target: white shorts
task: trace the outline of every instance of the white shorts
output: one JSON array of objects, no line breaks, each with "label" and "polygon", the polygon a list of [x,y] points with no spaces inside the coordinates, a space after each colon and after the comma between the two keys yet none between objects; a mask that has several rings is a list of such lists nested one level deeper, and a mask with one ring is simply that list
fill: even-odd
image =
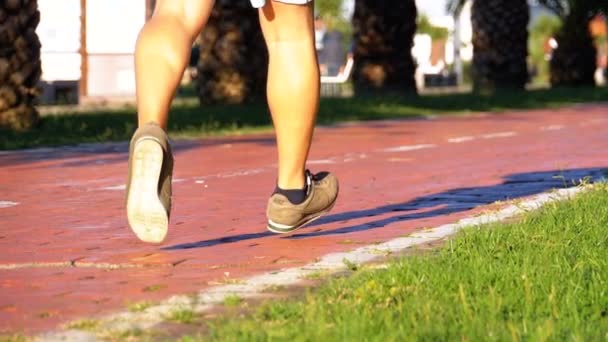
[{"label": "white shorts", "polygon": [[[298,4],[300,5],[308,3],[312,1],[313,0],[273,0],[271,1],[276,1],[284,3],[293,4]],[[263,7],[266,3],[267,0],[250,0],[251,3],[253,7],[258,8]]]}]

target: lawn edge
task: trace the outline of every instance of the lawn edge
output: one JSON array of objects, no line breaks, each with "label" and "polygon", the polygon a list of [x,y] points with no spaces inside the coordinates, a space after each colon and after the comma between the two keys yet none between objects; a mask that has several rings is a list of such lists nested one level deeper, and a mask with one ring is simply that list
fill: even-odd
[{"label": "lawn edge", "polygon": [[58,329],[36,336],[41,340],[94,340],[110,333],[118,333],[136,330],[147,330],[166,321],[168,316],[173,312],[186,309],[198,314],[204,314],[223,304],[227,298],[236,297],[243,299],[257,299],[265,296],[265,291],[270,288],[295,286],[304,282],[308,276],[322,272],[327,276],[346,271],[354,265],[361,265],[386,260],[389,255],[404,252],[413,247],[438,241],[454,235],[463,229],[499,222],[536,210],[550,203],[572,199],[575,195],[591,189],[594,185],[582,185],[574,187],[549,191],[516,202],[496,211],[464,218],[454,223],[446,224],[434,228],[418,231],[405,237],[400,237],[381,243],[364,246],[347,252],[330,253],[322,257],[317,261],[300,267],[289,268],[257,275],[236,283],[208,288],[194,294],[176,295],[158,304],[153,305],[140,312],[124,311],[94,319],[98,323],[93,331],[70,329],[69,323]]}]

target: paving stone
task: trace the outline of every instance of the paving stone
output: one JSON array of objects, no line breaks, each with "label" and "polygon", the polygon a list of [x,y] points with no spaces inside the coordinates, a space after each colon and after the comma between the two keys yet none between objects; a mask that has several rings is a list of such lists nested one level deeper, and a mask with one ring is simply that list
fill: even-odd
[{"label": "paving stone", "polygon": [[[330,253],[340,253],[465,219],[497,206],[495,202],[537,195],[590,176],[594,179],[605,177],[605,152],[608,148],[604,126],[587,123],[606,118],[608,107],[598,104],[581,111],[576,109],[507,113],[498,115],[350,124],[318,129],[311,153],[311,160],[330,160],[335,163],[309,165],[314,172],[328,167],[340,177],[341,195],[332,213],[290,236],[278,236],[266,232],[264,214],[267,197],[274,187],[276,166],[274,140],[269,134],[175,142],[174,210],[168,239],[161,245],[147,245],[136,240],[127,226],[123,205],[127,158],[127,143],[98,144],[0,153],[0,201],[19,204],[10,206],[0,205],[0,319],[0,330],[31,333],[47,331],[72,320],[127,310],[129,304],[145,301],[158,302],[177,294],[194,294],[218,284],[235,283],[258,274],[309,264]],[[494,139],[476,139],[455,144],[447,140],[464,136],[478,137],[503,131],[507,128],[518,135]],[[434,145],[425,149],[398,152],[400,161],[391,160],[382,150],[415,145]],[[552,125],[564,125],[558,133],[540,129]],[[9,264],[19,266],[12,269],[1,268]],[[87,335],[70,335],[87,340]]]}]

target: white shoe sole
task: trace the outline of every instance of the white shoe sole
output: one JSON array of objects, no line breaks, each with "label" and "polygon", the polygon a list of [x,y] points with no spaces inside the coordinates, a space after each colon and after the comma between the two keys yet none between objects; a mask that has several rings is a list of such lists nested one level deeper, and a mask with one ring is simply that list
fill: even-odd
[{"label": "white shoe sole", "polygon": [[131,171],[131,183],[129,189],[127,205],[127,216],[130,227],[140,240],[150,243],[159,243],[163,241],[167,235],[169,219],[168,214],[159,198],[158,192],[159,180],[162,168],[164,153],[160,144],[154,140],[145,138],[135,143],[133,151]]}]

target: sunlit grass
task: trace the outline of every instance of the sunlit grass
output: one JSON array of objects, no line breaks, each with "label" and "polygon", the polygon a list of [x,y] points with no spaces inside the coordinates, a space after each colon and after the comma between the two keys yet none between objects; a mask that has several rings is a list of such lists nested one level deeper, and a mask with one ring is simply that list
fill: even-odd
[{"label": "sunlit grass", "polygon": [[597,185],[595,189],[570,201],[549,204],[538,212],[528,214],[515,223],[495,224],[467,229],[439,249],[403,258],[380,270],[359,270],[351,277],[337,279],[308,294],[304,300],[271,301],[244,319],[228,315],[209,323],[209,333],[189,340],[220,340],[339,341],[362,340],[387,341],[427,341],[546,340],[605,341],[608,337],[608,185]]},{"label": "sunlit grass", "polygon": [[[486,111],[497,112],[513,109],[551,108],[579,102],[600,101],[608,99],[608,88],[574,88],[572,89],[556,89],[534,90],[522,92],[509,92],[489,97],[481,97],[470,94],[427,95],[416,97],[376,97],[330,98],[322,99],[318,119],[319,124],[330,124],[339,122],[350,121],[408,118],[432,114],[453,114]],[[136,127],[136,117],[134,108],[123,108],[116,110],[100,111],[83,114],[66,113],[55,115],[44,116],[38,127],[28,132],[20,133],[5,131],[0,131],[0,149],[15,149],[39,146],[52,146],[91,142],[125,141],[129,139]],[[265,104],[212,106],[200,107],[195,102],[173,106],[169,127],[170,135],[175,138],[185,138],[231,134],[247,134],[252,132],[267,131],[271,129],[270,117]]]},{"label": "sunlit grass", "polygon": [[189,324],[193,323],[198,319],[198,315],[192,310],[188,309],[180,309],[173,311],[166,316],[167,320],[172,322],[184,324]]},{"label": "sunlit grass", "polygon": [[67,327],[69,329],[92,331],[96,330],[100,325],[102,323],[98,320],[90,319],[82,319],[80,320],[74,321],[68,324]]}]

